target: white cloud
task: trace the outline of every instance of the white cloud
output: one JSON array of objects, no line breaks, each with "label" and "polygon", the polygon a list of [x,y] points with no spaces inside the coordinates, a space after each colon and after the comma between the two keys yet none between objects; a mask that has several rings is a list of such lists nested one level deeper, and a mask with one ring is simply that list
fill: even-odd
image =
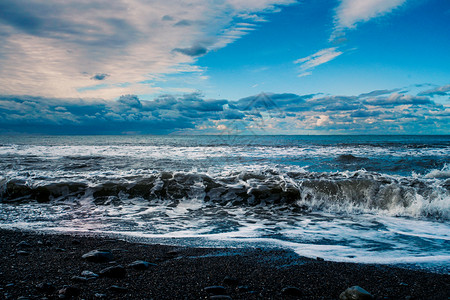
[{"label": "white cloud", "polygon": [[[175,74],[179,72],[193,72],[202,76],[202,69],[195,67],[196,51],[172,51],[175,49],[188,50],[198,46],[209,50],[224,47],[255,29],[255,25],[261,12],[275,12],[278,5],[286,5],[296,2],[295,0],[255,0],[247,1],[229,0],[217,1],[195,0],[107,0],[69,0],[65,1],[49,0],[2,0],[2,8],[6,17],[0,24],[0,94],[26,94],[53,97],[97,97],[114,98],[127,93],[156,93],[160,90],[155,84],[155,80],[169,74]],[[96,74],[108,74],[108,77],[101,81],[91,79]],[[174,26],[181,21],[186,26]],[[246,18],[240,16],[255,16]]]},{"label": "white cloud", "polygon": [[342,30],[355,28],[356,24],[360,22],[365,22],[373,18],[381,16],[390,12],[406,2],[406,0],[342,0],[340,4],[336,9],[335,22],[335,30]]},{"label": "white cloud", "polygon": [[313,54],[303,58],[294,61],[295,64],[300,64],[300,72],[299,77],[306,76],[311,74],[310,70],[320,65],[328,62],[332,60],[342,54],[344,52],[337,50],[336,46],[329,48],[323,49]]}]

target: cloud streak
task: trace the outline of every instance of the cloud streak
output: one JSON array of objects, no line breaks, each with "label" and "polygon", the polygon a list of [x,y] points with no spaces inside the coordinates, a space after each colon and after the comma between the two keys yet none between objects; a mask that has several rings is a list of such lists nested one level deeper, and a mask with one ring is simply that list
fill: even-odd
[{"label": "cloud streak", "polygon": [[355,28],[358,23],[362,22],[366,22],[376,17],[382,16],[391,12],[406,2],[406,0],[366,0],[362,1],[358,0],[342,0],[336,9],[335,20],[335,30],[341,31],[343,30]]},{"label": "cloud streak", "polygon": [[[169,0],[126,0],[110,1],[102,0],[82,1],[70,0],[66,1],[48,0],[3,0],[0,4],[0,35],[3,39],[0,48],[0,94],[26,94],[50,97],[91,97],[116,98],[122,94],[133,93],[143,94],[161,92],[155,82],[162,76],[186,71],[186,65],[192,65],[191,72],[201,72],[201,69],[194,67],[195,59],[209,50],[224,47],[250,32],[257,21],[239,16],[250,15],[259,15],[276,11],[277,6],[293,4],[294,0],[237,1]],[[110,74],[108,78],[100,76],[97,74]],[[103,85],[98,85],[98,80],[104,80]],[[249,26],[241,25],[245,21]]]},{"label": "cloud streak", "polygon": [[299,64],[299,70],[300,72],[299,77],[306,76],[311,74],[311,70],[318,66],[326,63],[330,61],[344,53],[335,47],[331,47],[329,48],[323,49],[313,54],[303,58],[297,59],[299,60],[294,61],[295,64]]}]

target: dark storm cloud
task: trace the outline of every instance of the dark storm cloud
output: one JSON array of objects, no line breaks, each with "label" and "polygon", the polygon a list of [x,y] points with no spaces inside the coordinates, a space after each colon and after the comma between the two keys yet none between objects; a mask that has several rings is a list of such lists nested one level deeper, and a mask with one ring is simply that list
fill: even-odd
[{"label": "dark storm cloud", "polygon": [[192,21],[186,20],[182,20],[174,24],[174,26],[190,26],[194,23]]},{"label": "dark storm cloud", "polygon": [[204,47],[200,45],[195,45],[189,48],[177,48],[173,49],[174,52],[178,52],[183,54],[189,56],[195,57],[203,55],[207,53],[207,48]]},{"label": "dark storm cloud", "polygon": [[175,19],[171,16],[169,15],[165,15],[162,17],[162,21],[172,21]]},{"label": "dark storm cloud", "polygon": [[58,133],[64,131],[55,127],[63,126],[69,131],[65,133],[94,134],[113,133],[118,134],[131,131],[142,133],[169,133],[175,130],[192,128],[206,120],[217,120],[224,116],[228,118],[240,116],[238,112],[224,112],[224,106],[229,102],[225,100],[205,100],[197,93],[180,96],[163,95],[152,101],[141,100],[135,95],[123,95],[116,101],[107,101],[99,99],[63,99],[21,96],[0,96],[0,132]]},{"label": "dark storm cloud", "polygon": [[[50,38],[65,42],[87,46],[88,48],[101,46],[102,48],[109,47],[112,49],[120,45],[123,47],[131,43],[136,40],[138,34],[138,30],[125,20],[118,17],[103,17],[100,11],[105,10],[105,4],[112,9],[122,10],[127,9],[122,4],[98,1],[99,2],[81,2],[74,4],[55,3],[48,1],[2,0],[0,3],[0,23],[9,25],[12,30],[24,32],[31,35],[46,38]],[[87,11],[98,11],[99,13],[94,23],[81,22],[76,16],[81,15]],[[92,48],[91,55],[97,52],[97,48]],[[95,26],[95,22],[100,22],[102,26]],[[99,55],[107,55],[104,50]]]},{"label": "dark storm cloud", "polygon": [[0,96],[0,133],[10,133],[19,132],[23,133],[118,134],[129,132],[159,134],[188,131],[199,133],[218,133],[229,125],[237,125],[243,130],[247,127],[251,132],[262,126],[269,126],[269,131],[263,131],[270,134],[272,130],[282,130],[287,133],[295,133],[299,130],[316,130],[320,132],[358,133],[441,133],[450,130],[448,120],[450,113],[450,107],[436,103],[427,97],[393,93],[388,96],[335,96],[299,95],[290,93],[272,94],[260,94],[233,101],[222,99],[205,99],[200,92],[182,95],[161,95],[151,100],[144,100],[135,95],[123,95],[116,101],[108,101],[100,99],[64,99],[23,96]]},{"label": "dark storm cloud", "polygon": [[379,111],[372,111],[366,110],[360,109],[362,110],[357,110],[352,112],[350,115],[350,117],[355,118],[361,118],[376,117],[380,115],[382,113]]},{"label": "dark storm cloud", "polygon": [[104,73],[98,73],[91,77],[91,79],[96,80],[100,80],[98,81],[104,80],[111,75]]}]

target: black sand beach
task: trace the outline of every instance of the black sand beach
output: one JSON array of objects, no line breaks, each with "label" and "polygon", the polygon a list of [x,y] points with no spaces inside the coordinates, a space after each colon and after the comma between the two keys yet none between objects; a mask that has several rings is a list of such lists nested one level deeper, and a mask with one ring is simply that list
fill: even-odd
[{"label": "black sand beach", "polygon": [[[339,295],[349,287],[357,285],[368,291],[377,299],[448,299],[450,294],[449,275],[410,270],[388,266],[330,262],[299,257],[294,253],[282,250],[260,249],[230,249],[184,248],[170,246],[141,244],[99,237],[42,234],[4,230],[0,230],[0,298],[6,299],[217,299],[339,299]],[[95,248],[111,251],[113,262],[94,262],[81,257]],[[98,274],[104,269],[119,265],[124,266],[105,272],[98,278],[82,271],[91,271]],[[138,260],[146,261],[151,264],[142,263],[134,267],[128,265]],[[221,286],[216,288],[208,288],[212,286]]]}]

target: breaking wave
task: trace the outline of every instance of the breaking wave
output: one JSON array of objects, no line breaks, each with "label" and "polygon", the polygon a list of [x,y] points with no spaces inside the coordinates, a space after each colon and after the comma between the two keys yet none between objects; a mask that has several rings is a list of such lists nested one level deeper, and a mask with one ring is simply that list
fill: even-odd
[{"label": "breaking wave", "polygon": [[195,172],[130,171],[125,174],[111,172],[95,175],[65,172],[58,175],[54,172],[47,177],[42,172],[35,176],[31,174],[10,174],[0,179],[0,201],[6,203],[69,201],[91,200],[97,205],[119,204],[122,200],[139,198],[154,203],[176,206],[182,202],[195,199],[210,205],[231,206],[272,206],[278,209],[289,208],[300,212],[321,211],[353,214],[358,213],[379,213],[394,216],[403,216],[446,220],[450,219],[450,178],[447,164],[442,170],[433,170],[423,176],[415,174],[410,177],[395,176],[365,171],[323,172],[310,172],[303,169],[294,171],[274,168],[252,168],[228,170],[219,173]]}]

